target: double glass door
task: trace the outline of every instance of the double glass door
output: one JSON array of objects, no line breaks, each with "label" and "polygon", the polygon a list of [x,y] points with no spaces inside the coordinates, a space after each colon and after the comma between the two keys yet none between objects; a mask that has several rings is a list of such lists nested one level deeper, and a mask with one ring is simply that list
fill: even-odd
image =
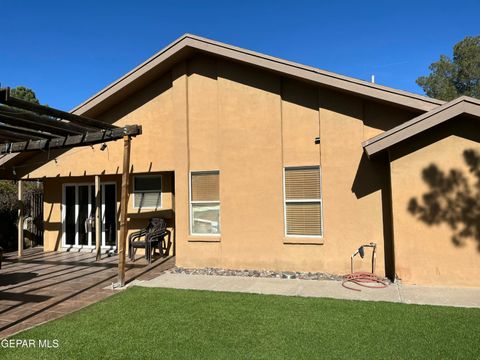
[{"label": "double glass door", "polygon": [[[65,184],[63,190],[63,238],[62,242],[64,247],[83,247],[87,248],[96,246],[95,216],[95,188],[94,184]],[[116,187],[115,183],[106,183],[101,185],[101,218],[102,222],[101,237],[101,246],[112,248],[116,247],[117,221],[117,212]]]}]

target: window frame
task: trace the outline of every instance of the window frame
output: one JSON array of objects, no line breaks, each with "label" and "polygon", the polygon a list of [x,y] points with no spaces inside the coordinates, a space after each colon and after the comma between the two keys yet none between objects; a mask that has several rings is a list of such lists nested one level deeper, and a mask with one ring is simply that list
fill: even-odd
[{"label": "window frame", "polygon": [[[192,201],[192,176],[198,174],[218,174],[219,187],[220,185],[220,170],[207,170],[193,171],[189,170],[189,193],[188,197],[189,207],[189,235],[196,237],[221,237],[221,225],[220,192],[219,195],[219,201]],[[206,233],[193,233],[193,205],[202,205],[204,204],[218,204],[219,210],[219,232],[210,234]]]},{"label": "window frame", "polygon": [[[133,208],[136,209],[162,209],[163,203],[163,175],[161,174],[144,174],[140,175],[133,175],[132,194],[133,192]],[[135,190],[136,184],[136,179],[139,178],[146,178],[151,177],[153,176],[160,177],[160,190],[147,190],[137,191]],[[143,194],[146,193],[159,193],[160,195],[160,201],[159,206],[149,207],[151,206],[136,206],[136,200],[137,194]]]},{"label": "window frame", "polygon": [[[298,238],[323,239],[324,235],[323,203],[322,182],[322,169],[320,165],[313,165],[311,166],[308,165],[304,166],[283,166],[283,193],[284,227],[284,236],[289,239],[294,238]],[[320,203],[320,227],[321,231],[320,235],[308,235],[288,234],[287,221],[287,203]],[[319,173],[320,179],[319,183],[320,189],[320,199],[298,199],[288,200],[286,197],[286,174],[287,170],[300,170],[302,169],[319,169]]]}]

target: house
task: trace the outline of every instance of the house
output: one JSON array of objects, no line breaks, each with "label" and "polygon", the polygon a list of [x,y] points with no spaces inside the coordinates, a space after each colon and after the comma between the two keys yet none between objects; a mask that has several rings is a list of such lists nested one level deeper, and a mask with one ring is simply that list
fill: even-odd
[{"label": "house", "polygon": [[[71,112],[120,126],[141,124],[144,132],[132,142],[128,227],[129,233],[145,226],[149,218],[158,215],[168,220],[173,237],[177,266],[322,272],[344,274],[350,272],[350,256],[362,243],[377,243],[376,273],[381,276],[396,277],[406,283],[461,286],[480,286],[480,253],[475,232],[458,234],[465,224],[476,227],[461,217],[438,216],[443,194],[434,191],[437,202],[428,202],[435,182],[452,169],[459,169],[475,191],[475,175],[465,161],[465,153],[479,148],[480,134],[476,127],[480,112],[480,101],[469,98],[461,98],[449,103],[324,71],[192,35],[184,35],[146,61],[75,108]],[[44,185],[44,251],[93,248],[95,235],[83,225],[94,209],[94,177],[100,174],[102,186],[102,249],[115,249],[117,239],[122,150],[121,141],[106,145],[9,156],[4,160],[2,176],[9,178],[40,179]],[[370,270],[370,254],[355,260],[355,269]],[[443,184],[444,196],[449,195],[453,186]]]}]

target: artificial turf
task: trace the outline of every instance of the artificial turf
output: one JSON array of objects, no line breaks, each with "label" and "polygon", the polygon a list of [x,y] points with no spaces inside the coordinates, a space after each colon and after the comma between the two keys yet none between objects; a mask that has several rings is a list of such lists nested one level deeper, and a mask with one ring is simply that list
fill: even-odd
[{"label": "artificial turf", "polygon": [[270,359],[367,358],[371,359],[452,358],[480,359],[480,309],[411,305],[380,302],[366,302],[311,298],[150,288],[133,287],[96,304],[60,319],[15,335],[14,339],[58,340],[58,348],[0,348],[0,359],[212,359]]}]

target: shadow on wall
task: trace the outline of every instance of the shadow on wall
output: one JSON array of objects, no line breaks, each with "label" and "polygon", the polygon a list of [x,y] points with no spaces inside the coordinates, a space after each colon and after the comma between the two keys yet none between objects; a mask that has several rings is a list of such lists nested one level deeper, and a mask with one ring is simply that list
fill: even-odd
[{"label": "shadow on wall", "polygon": [[463,158],[474,180],[473,184],[468,175],[457,169],[451,169],[447,172],[443,171],[434,163],[422,170],[422,178],[431,190],[424,194],[421,199],[413,198],[409,200],[408,211],[418,219],[429,225],[447,224],[453,232],[452,241],[456,246],[463,246],[470,238],[477,242],[477,249],[480,253],[480,153],[472,149],[468,149],[463,152]]},{"label": "shadow on wall", "polygon": [[[387,157],[381,157],[374,161],[370,161],[363,152],[351,189],[357,199],[359,199],[381,190],[382,214],[383,236],[385,271],[387,277],[393,281],[395,278],[395,261],[393,233],[391,196],[390,187],[390,171],[389,162]],[[369,243],[372,239],[365,239],[364,242]]]}]

